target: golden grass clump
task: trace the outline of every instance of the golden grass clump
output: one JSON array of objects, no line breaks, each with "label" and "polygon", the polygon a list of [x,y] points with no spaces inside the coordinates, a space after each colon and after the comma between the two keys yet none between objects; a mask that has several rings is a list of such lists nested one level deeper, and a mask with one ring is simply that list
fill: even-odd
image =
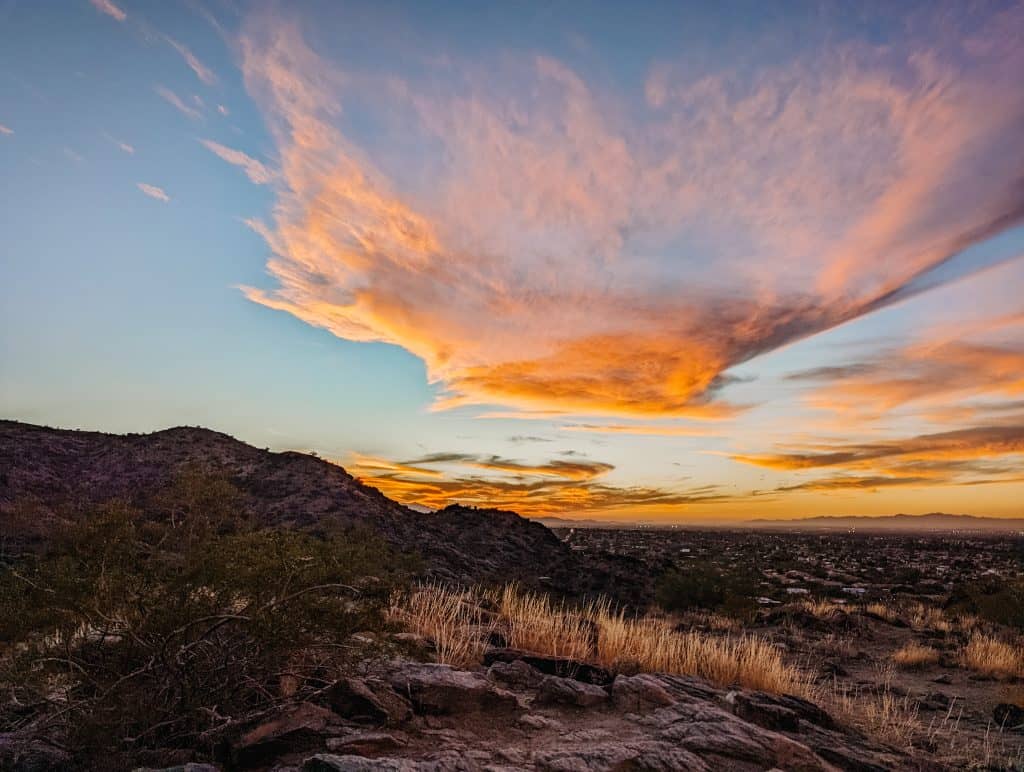
[{"label": "golden grass clump", "polygon": [[390,600],[389,617],[411,630],[432,640],[436,649],[437,662],[460,667],[472,666],[479,663],[487,646],[488,633],[492,624],[491,620],[486,620],[476,599],[471,593],[457,591],[433,585],[426,585],[410,593],[398,593]]},{"label": "golden grass clump", "polygon": [[753,636],[717,635],[694,632],[677,632],[669,620],[653,617],[632,618],[601,600],[576,607],[553,603],[548,597],[509,586],[487,597],[498,610],[485,621],[478,608],[483,597],[477,593],[466,593],[429,585],[393,602],[392,617],[416,632],[435,640],[439,661],[460,666],[478,664],[487,645],[488,634],[494,630],[504,635],[510,646],[546,655],[592,661],[614,670],[636,670],[700,676],[720,686],[736,685],[773,692],[805,694],[807,685],[800,671],[784,662],[779,650],[763,639]]},{"label": "golden grass clump", "polygon": [[845,612],[845,606],[834,601],[825,599],[803,599],[796,604],[798,608],[817,618],[825,618],[829,617],[839,610]]},{"label": "golden grass clump", "polygon": [[864,608],[865,612],[875,615],[890,622],[896,621],[900,618],[899,609],[893,606],[877,602],[867,604]]},{"label": "golden grass clump", "polygon": [[545,596],[534,593],[522,592],[514,585],[507,585],[498,596],[499,617],[505,629],[509,644],[513,647],[539,652],[553,656],[583,659],[587,658],[593,650],[596,631],[592,618],[600,612],[595,603],[576,609],[567,608],[564,604],[555,605]]},{"label": "golden grass clump", "polygon": [[946,616],[942,610],[933,606],[927,606],[918,602],[908,607],[908,620],[912,628],[916,630],[933,630],[941,632],[951,632],[955,627],[954,622]]},{"label": "golden grass clump", "polygon": [[905,669],[918,669],[938,664],[940,657],[939,652],[932,647],[915,642],[909,642],[892,654],[892,662],[898,667]]},{"label": "golden grass clump", "polygon": [[961,661],[964,666],[979,673],[997,678],[1010,678],[1024,675],[1024,647],[1010,644],[995,637],[976,632],[961,653]]}]

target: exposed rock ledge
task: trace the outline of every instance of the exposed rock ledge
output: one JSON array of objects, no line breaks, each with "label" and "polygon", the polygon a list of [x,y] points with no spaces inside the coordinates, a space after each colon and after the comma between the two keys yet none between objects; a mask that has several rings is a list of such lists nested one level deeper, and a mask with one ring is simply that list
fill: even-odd
[{"label": "exposed rock ledge", "polygon": [[[449,772],[531,770],[558,772],[589,772],[593,770],[711,770],[812,772],[834,770],[941,769],[840,727],[821,708],[799,698],[751,691],[718,689],[697,678],[646,674],[614,677],[608,684],[592,683],[594,673],[580,668],[587,680],[544,673],[525,661],[509,655],[490,658],[493,663],[487,671],[466,671],[435,664],[395,662],[371,676],[343,680],[323,692],[323,704],[301,703],[224,734],[218,744],[225,769],[258,769],[276,772],[361,772],[365,770],[394,770],[398,772]],[[210,772],[221,767],[192,764],[187,772]],[[571,662],[561,672],[574,672]]]}]

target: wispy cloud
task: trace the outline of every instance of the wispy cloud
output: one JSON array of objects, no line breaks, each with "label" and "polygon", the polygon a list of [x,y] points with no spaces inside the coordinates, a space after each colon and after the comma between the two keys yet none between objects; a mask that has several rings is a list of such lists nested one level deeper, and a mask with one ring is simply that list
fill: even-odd
[{"label": "wispy cloud", "polygon": [[217,110],[221,115],[226,117],[230,115],[230,111],[226,106],[222,104],[217,104]]},{"label": "wispy cloud", "polygon": [[119,22],[124,22],[128,14],[110,0],[90,0],[91,4],[100,12],[110,16]]},{"label": "wispy cloud", "polygon": [[171,200],[167,193],[160,187],[144,183],[137,183],[137,187],[147,196],[166,203]]},{"label": "wispy cloud", "polygon": [[[430,378],[445,387],[437,406],[490,405],[512,410],[627,417],[729,418],[739,409],[722,399],[736,365],[963,275],[956,258],[964,248],[1022,219],[1024,97],[1015,74],[1024,70],[1024,50],[1010,41],[1024,26],[1024,10],[1014,10],[971,28],[877,48],[866,45],[835,46],[762,69],[754,80],[730,71],[699,73],[667,63],[647,90],[648,112],[617,109],[627,98],[548,57],[465,64],[466,80],[366,76],[321,58],[305,44],[296,25],[275,18],[252,24],[240,47],[246,84],[266,112],[280,152],[282,185],[273,223],[258,226],[275,254],[268,267],[278,286],[246,289],[247,297],[350,340],[394,342],[425,360]],[[389,156],[345,133],[338,118],[350,99],[383,129],[440,149],[433,155]]]},{"label": "wispy cloud", "polygon": [[103,136],[122,151],[127,154],[132,155],[135,153],[135,147],[124,141],[118,139],[106,132],[103,132]]},{"label": "wispy cloud", "polygon": [[155,89],[157,94],[183,114],[193,120],[199,120],[202,116],[200,110],[187,104],[174,92],[170,89],[163,86],[159,86]]},{"label": "wispy cloud", "polygon": [[816,446],[769,454],[735,454],[730,458],[744,463],[780,471],[811,472],[825,470],[830,474],[775,488],[776,492],[876,489],[887,487],[927,487],[947,485],[974,485],[1018,482],[1022,478],[1020,460],[1024,458],[1024,424],[1019,422],[1024,416],[1017,416],[1018,423],[973,426],[961,429],[869,443],[823,443]]},{"label": "wispy cloud", "polygon": [[199,139],[200,143],[223,160],[242,169],[253,184],[267,184],[275,180],[275,173],[264,164],[241,151],[230,148],[208,139]]},{"label": "wispy cloud", "polygon": [[188,47],[176,40],[168,36],[164,36],[169,45],[175,49],[198,78],[202,82],[207,85],[213,85],[217,82],[217,78],[214,72],[199,60]]},{"label": "wispy cloud", "polygon": [[[880,351],[870,357],[838,366],[825,366],[791,374],[788,380],[814,386],[805,399],[816,408],[832,410],[859,422],[882,417],[896,409],[911,405],[923,410],[946,410],[952,405],[974,412],[986,410],[984,400],[1024,396],[1024,346],[1019,342],[1024,331],[1024,311],[990,319],[973,326],[958,325],[950,337],[946,335]],[[978,331],[1014,333],[1012,337],[1000,342],[962,339]]]},{"label": "wispy cloud", "polygon": [[[532,517],[570,511],[577,513],[592,513],[616,511],[647,511],[661,513],[676,511],[698,503],[714,503],[729,499],[710,486],[684,490],[646,486],[615,486],[598,480],[615,467],[601,462],[568,462],[560,459],[532,464],[489,456],[461,453],[436,453],[413,460],[396,462],[370,456],[354,454],[350,470],[364,481],[403,503],[439,508],[456,503],[510,509]],[[489,475],[467,474],[457,470],[461,466],[493,473]],[[439,465],[453,468],[452,472],[431,468]]]},{"label": "wispy cloud", "polygon": [[5,135],[12,135],[15,133],[14,130],[3,124],[0,124],[0,134]]},{"label": "wispy cloud", "polygon": [[716,432],[705,427],[685,426],[673,426],[642,424],[568,424],[558,427],[563,431],[605,434],[619,434],[676,437],[700,437],[715,436]]}]

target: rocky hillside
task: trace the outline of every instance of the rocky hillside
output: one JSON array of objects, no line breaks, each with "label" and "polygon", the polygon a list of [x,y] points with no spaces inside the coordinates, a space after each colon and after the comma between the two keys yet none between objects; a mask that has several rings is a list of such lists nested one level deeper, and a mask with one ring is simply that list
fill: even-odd
[{"label": "rocky hillside", "polygon": [[[379,533],[397,549],[422,555],[428,577],[465,583],[518,580],[525,585],[572,595],[605,592],[625,602],[642,603],[649,593],[642,573],[630,559],[605,556],[582,557],[569,549],[546,527],[510,512],[452,506],[435,513],[419,513],[401,505],[354,478],[341,467],[311,455],[294,452],[276,453],[252,447],[227,435],[202,428],[180,427],[147,434],[122,435],[57,429],[0,420],[0,516],[7,539],[31,535],[44,538],[69,520],[83,517],[98,504],[118,498],[142,508],[186,469],[226,478],[239,490],[246,513],[262,526],[322,530],[337,527],[366,527]],[[15,518],[13,513],[30,509],[32,516]]]}]

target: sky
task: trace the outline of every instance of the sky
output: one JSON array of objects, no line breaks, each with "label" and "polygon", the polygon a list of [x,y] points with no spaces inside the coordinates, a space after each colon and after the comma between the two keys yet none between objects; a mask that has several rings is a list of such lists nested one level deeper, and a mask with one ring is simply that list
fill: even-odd
[{"label": "sky", "polygon": [[1007,2],[438,3],[203,0],[0,1],[0,415],[53,426],[125,433],[201,424],[267,449],[315,451],[404,503],[436,508],[455,502],[512,509],[526,515],[668,523],[940,511],[1024,517],[1024,2]]}]

